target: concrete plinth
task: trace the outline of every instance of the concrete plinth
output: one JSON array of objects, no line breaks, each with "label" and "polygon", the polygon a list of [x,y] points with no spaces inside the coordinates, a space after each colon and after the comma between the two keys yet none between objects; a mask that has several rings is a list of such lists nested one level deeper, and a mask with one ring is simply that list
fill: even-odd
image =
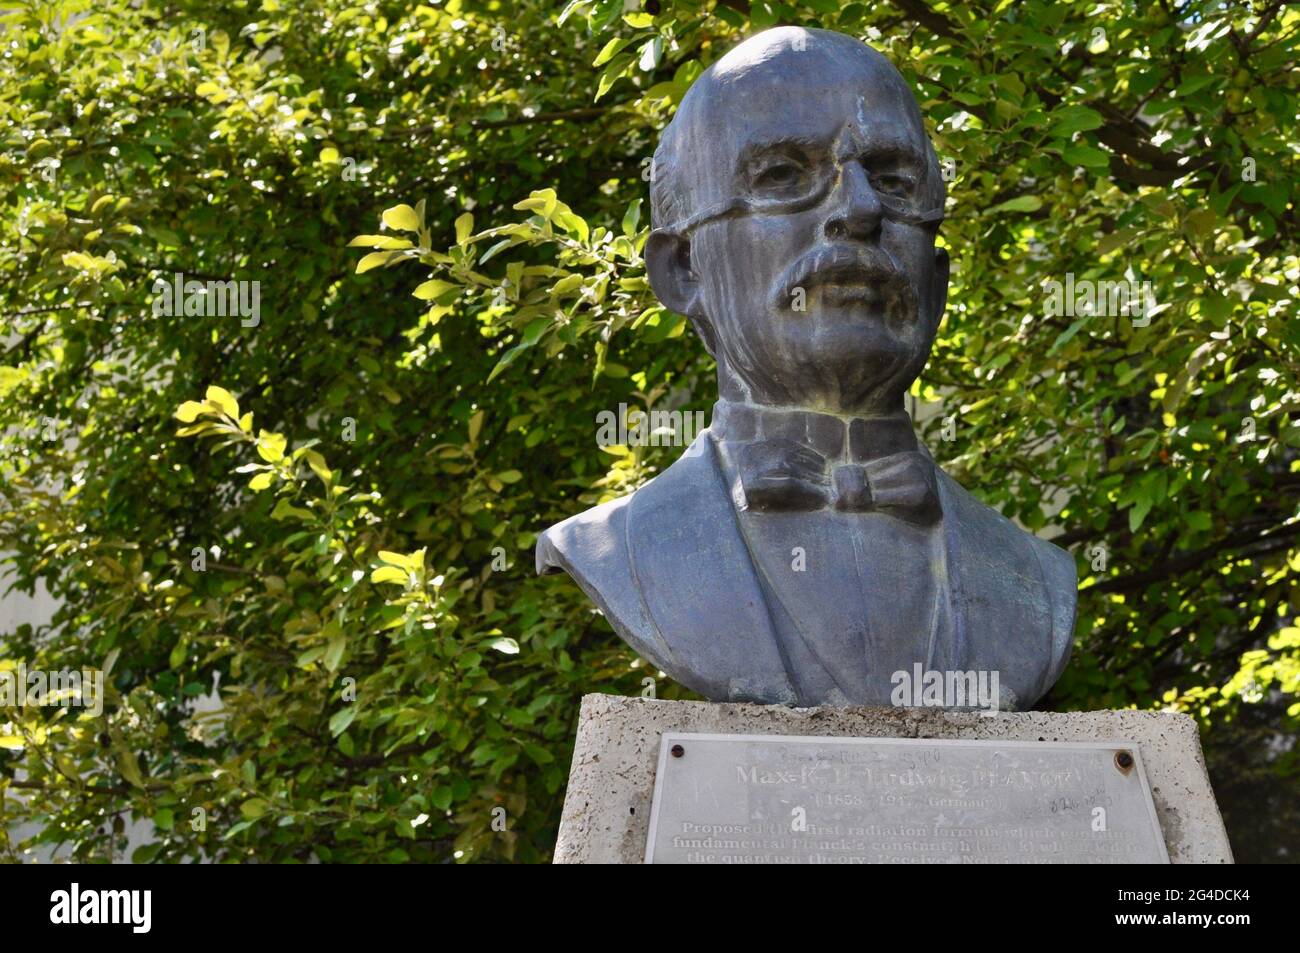
[{"label": "concrete plinth", "polygon": [[1174,863],[1232,863],[1232,853],[1208,778],[1195,723],[1188,715],[1150,711],[1039,712],[1001,713],[994,716],[914,708],[828,708],[802,709],[744,704],[671,701],[592,694],[584,697],[554,863],[641,863],[645,853],[661,733],[668,731],[706,733],[1071,742],[1129,741],[1138,744],[1170,860]]}]

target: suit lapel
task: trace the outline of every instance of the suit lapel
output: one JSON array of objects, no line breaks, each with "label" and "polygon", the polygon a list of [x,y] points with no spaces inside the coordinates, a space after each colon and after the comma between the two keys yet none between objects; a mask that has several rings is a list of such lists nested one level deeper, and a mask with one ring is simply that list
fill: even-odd
[{"label": "suit lapel", "polygon": [[959,516],[960,502],[951,488],[956,485],[936,466],[937,482],[943,515],[941,537],[939,541],[939,580],[941,584],[940,596],[936,601],[936,613],[932,625],[927,669],[942,671],[964,671],[967,652],[967,605],[964,595],[964,575],[960,568],[961,534],[962,520]]},{"label": "suit lapel", "polygon": [[633,572],[648,612],[685,671],[711,674],[707,681],[683,679],[691,688],[716,698],[792,703],[797,700],[747,548],[740,534],[734,510],[711,437],[706,430],[669,469],[636,492],[630,505],[627,521],[627,545]]},{"label": "suit lapel", "polygon": [[934,669],[998,671],[1001,688],[1013,691],[1017,708],[1032,704],[1043,692],[1042,642],[1052,631],[1051,605],[1031,536],[992,509],[981,504],[940,470],[939,483],[944,512],[945,558],[950,589],[952,624],[936,640]]}]

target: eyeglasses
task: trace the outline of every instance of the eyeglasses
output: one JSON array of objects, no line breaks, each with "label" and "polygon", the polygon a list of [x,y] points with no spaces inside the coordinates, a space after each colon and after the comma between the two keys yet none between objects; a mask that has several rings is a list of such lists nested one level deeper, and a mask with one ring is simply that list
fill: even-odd
[{"label": "eyeglasses", "polygon": [[[841,178],[848,162],[840,160],[811,161],[791,153],[764,156],[745,171],[750,194],[702,210],[675,225],[658,229],[663,232],[685,235],[699,226],[715,220],[753,214],[792,214],[812,208],[824,202]],[[921,209],[917,196],[922,190],[916,174],[901,168],[893,168],[887,171],[866,174],[884,216],[897,223],[923,227],[936,226],[944,219],[944,208]]]}]

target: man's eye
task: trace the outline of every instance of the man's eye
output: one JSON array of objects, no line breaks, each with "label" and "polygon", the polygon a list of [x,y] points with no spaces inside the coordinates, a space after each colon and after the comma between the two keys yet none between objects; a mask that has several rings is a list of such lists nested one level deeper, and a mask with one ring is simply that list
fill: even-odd
[{"label": "man's eye", "polygon": [[912,183],[911,179],[903,175],[886,173],[882,174],[877,173],[871,177],[872,186],[879,192],[892,195],[904,195],[911,189]]},{"label": "man's eye", "polygon": [[755,185],[761,187],[784,187],[793,185],[798,182],[801,177],[801,168],[791,163],[779,163],[768,167],[759,172],[755,179]]}]

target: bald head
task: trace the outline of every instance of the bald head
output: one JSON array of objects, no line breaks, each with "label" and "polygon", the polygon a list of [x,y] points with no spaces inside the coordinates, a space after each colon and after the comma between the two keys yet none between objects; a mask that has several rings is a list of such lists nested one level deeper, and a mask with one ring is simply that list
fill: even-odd
[{"label": "bald head", "polygon": [[946,300],[948,258],[934,241],[943,212],[944,187],[913,93],[888,60],[852,37],[821,30],[778,28],[758,34],[725,55],[694,83],[659,143],[651,185],[653,230],[644,248],[653,291],[668,308],[688,316],[718,362],[719,392],[728,399],[845,414],[891,413],[901,408],[903,391],[923,366]]},{"label": "bald head", "polygon": [[714,202],[727,190],[746,151],[762,141],[812,141],[847,123],[885,143],[916,150],[924,168],[921,203],[931,208],[942,207],[945,192],[936,157],[913,94],[897,70],[884,56],[852,37],[831,31],[779,26],[757,34],[728,52],[694,83],[662,136],[655,156],[651,192],[652,218],[655,228],[671,228]]}]

